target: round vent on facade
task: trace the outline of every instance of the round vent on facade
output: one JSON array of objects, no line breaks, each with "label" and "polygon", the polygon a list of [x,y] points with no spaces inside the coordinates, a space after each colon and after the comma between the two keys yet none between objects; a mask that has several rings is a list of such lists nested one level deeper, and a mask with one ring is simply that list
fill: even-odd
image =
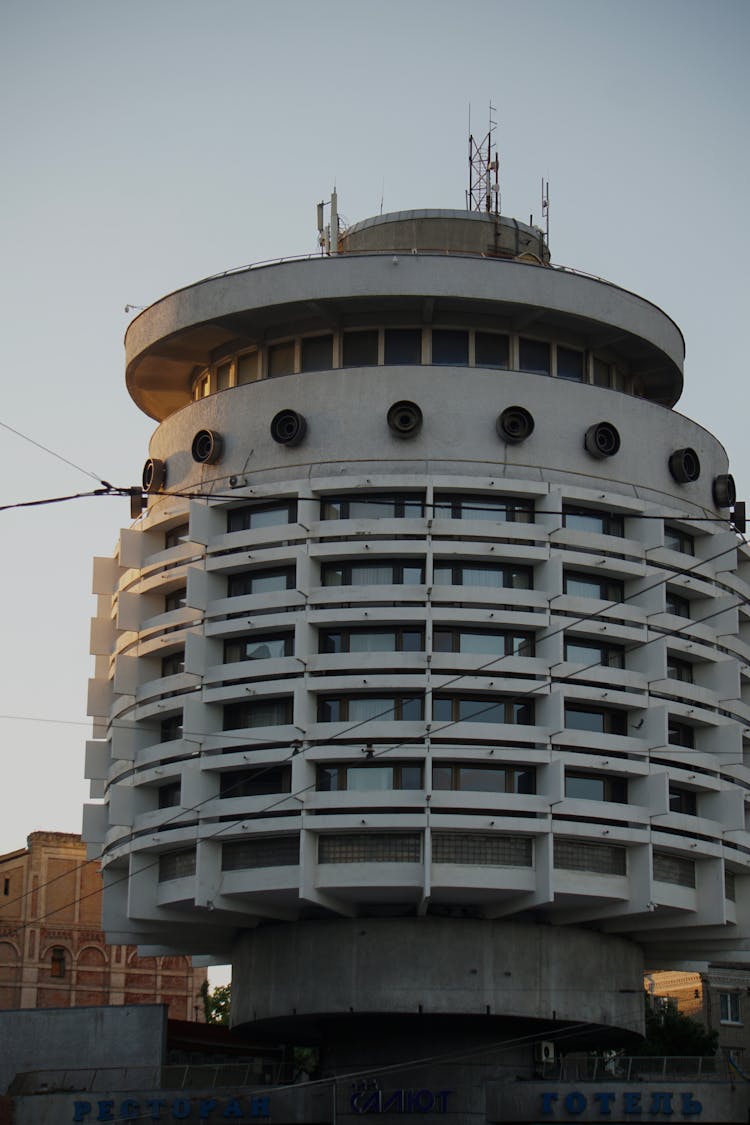
[{"label": "round vent on facade", "polygon": [[620,448],[620,436],[615,426],[608,422],[604,421],[592,425],[587,430],[584,437],[584,447],[591,455],[599,459],[616,455]]},{"label": "round vent on facade", "polygon": [[718,508],[728,508],[733,507],[736,501],[736,488],[734,479],[731,474],[723,474],[715,476],[713,483],[712,490],[714,502]]},{"label": "round vent on facade", "polygon": [[535,423],[532,414],[524,408],[519,406],[510,406],[501,412],[496,421],[496,428],[498,435],[508,443],[513,444],[519,443],[527,439],[533,431]]},{"label": "round vent on facade", "polygon": [[388,426],[395,435],[403,438],[414,437],[421,429],[423,418],[422,411],[418,405],[409,401],[401,401],[392,405],[388,411],[387,416]]},{"label": "round vent on facade", "polygon": [[696,452],[691,448],[685,448],[674,451],[669,458],[669,470],[674,480],[678,483],[689,483],[698,480],[700,473],[700,461]]},{"label": "round vent on facade", "polygon": [[272,420],[270,426],[271,435],[274,441],[289,446],[296,446],[304,439],[307,428],[306,420],[302,415],[291,409],[286,409],[277,413]]},{"label": "round vent on facade", "polygon": [[191,448],[192,457],[197,463],[212,464],[218,461],[221,456],[223,445],[221,435],[209,430],[202,430],[195,433]]},{"label": "round vent on facade", "polygon": [[166,479],[166,465],[164,461],[156,459],[148,459],[144,465],[142,475],[142,482],[143,490],[150,493],[159,491],[164,486]]}]

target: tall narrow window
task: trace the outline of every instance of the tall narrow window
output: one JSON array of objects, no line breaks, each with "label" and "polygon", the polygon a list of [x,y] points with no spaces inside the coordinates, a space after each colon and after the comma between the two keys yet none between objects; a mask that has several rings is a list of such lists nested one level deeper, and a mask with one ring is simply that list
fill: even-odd
[{"label": "tall narrow window", "polygon": [[64,978],[66,974],[66,963],[65,950],[61,947],[53,947],[51,954],[51,958],[50,973],[51,977],[58,979]]}]

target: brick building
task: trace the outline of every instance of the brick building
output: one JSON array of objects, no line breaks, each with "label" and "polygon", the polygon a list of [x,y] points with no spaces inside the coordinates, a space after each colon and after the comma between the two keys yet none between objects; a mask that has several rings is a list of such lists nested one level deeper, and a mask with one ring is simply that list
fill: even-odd
[{"label": "brick building", "polygon": [[139,957],[134,945],[109,945],[102,930],[102,882],[98,862],[86,862],[86,849],[79,835],[53,832],[33,832],[28,838],[27,847],[0,856],[0,1009],[53,1008],[150,1003],[167,1003],[171,1019],[203,1020],[204,1016],[199,990],[206,977],[205,969],[194,969],[188,956]]},{"label": "brick building", "polygon": [[718,1032],[717,1048],[721,1053],[730,1055],[745,1068],[750,1058],[750,973],[746,967],[709,965],[702,972],[676,971],[659,971],[645,975],[646,989],[657,1002],[671,1003],[683,1014],[700,1022],[709,1030]]}]

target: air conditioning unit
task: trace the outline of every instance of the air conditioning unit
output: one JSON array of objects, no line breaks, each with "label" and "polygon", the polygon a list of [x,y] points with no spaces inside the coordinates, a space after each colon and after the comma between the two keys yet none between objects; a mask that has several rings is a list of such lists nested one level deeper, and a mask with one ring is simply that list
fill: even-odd
[{"label": "air conditioning unit", "polygon": [[535,1061],[540,1062],[554,1062],[555,1058],[555,1044],[551,1041],[539,1041],[534,1046],[534,1053]]}]

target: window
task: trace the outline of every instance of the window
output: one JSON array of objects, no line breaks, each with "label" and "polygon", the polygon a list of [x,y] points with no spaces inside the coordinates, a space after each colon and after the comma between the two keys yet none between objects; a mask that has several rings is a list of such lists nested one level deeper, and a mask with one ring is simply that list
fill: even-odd
[{"label": "window", "polygon": [[4,896],[8,896],[10,892],[10,877],[5,877],[3,881],[3,892]]},{"label": "window", "polygon": [[299,864],[299,835],[286,835],[224,844],[222,848],[222,870],[226,871],[284,866],[295,866]]},{"label": "window", "polygon": [[625,847],[584,842],[574,838],[554,837],[554,865],[555,869],[582,871],[600,874],[625,875],[627,871],[627,853]]},{"label": "window", "polygon": [[230,388],[231,382],[232,365],[230,361],[219,365],[216,370],[217,387],[217,391],[222,391]]},{"label": "window", "polygon": [[58,946],[52,948],[51,952],[50,975],[52,978],[61,979],[65,977],[66,973],[66,958],[64,948]]},{"label": "window", "polygon": [[693,667],[692,663],[668,653],[667,658],[667,677],[673,679],[683,682],[689,683],[693,683]]},{"label": "window", "polygon": [[396,627],[390,628],[321,630],[319,636],[319,649],[320,653],[369,652],[420,652],[424,650],[424,630],[419,627]]},{"label": "window", "polygon": [[534,656],[534,637],[531,632],[511,630],[469,630],[458,627],[449,628],[436,625],[433,632],[433,651],[494,656]]},{"label": "window", "polygon": [[249,660],[260,660],[278,658],[293,655],[293,633],[268,633],[247,635],[225,640],[224,645],[224,663],[231,663]]},{"label": "window", "polygon": [[566,771],[565,778],[565,794],[566,798],[627,804],[627,783],[625,779],[603,775],[580,772]]},{"label": "window", "polygon": [[186,522],[167,531],[165,535],[165,549],[173,548],[180,545],[183,541],[188,539],[189,533],[189,524]]},{"label": "window", "polygon": [[693,536],[677,528],[665,524],[664,531],[664,546],[668,549],[693,556],[695,553],[695,542]]},{"label": "window", "polygon": [[419,584],[424,584],[424,567],[422,563],[411,561],[376,561],[370,562],[339,562],[323,563],[321,570],[322,586],[353,586]]},{"label": "window", "polygon": [[223,713],[223,730],[229,730],[291,724],[293,715],[293,698],[281,698],[273,700],[265,700],[253,702],[245,701],[225,705]]},{"label": "window", "polygon": [[463,833],[435,831],[432,837],[432,862],[475,866],[532,867],[532,839],[525,837],[502,836],[486,833]]},{"label": "window", "polygon": [[350,496],[327,497],[321,501],[321,520],[338,519],[416,518],[424,516],[424,498],[418,494],[394,494],[363,493]]},{"label": "window", "polygon": [[595,386],[607,388],[611,386],[611,371],[610,364],[598,357],[594,357],[593,362],[593,382]]},{"label": "window", "polygon": [[294,343],[291,341],[270,346],[268,347],[268,376],[273,377],[293,373],[294,369]]},{"label": "window", "polygon": [[434,790],[471,791],[495,793],[535,794],[535,769],[518,766],[488,766],[476,764],[452,763],[440,763],[433,764],[432,785]]},{"label": "window", "polygon": [[384,333],[384,363],[388,365],[412,365],[421,363],[422,339],[421,329],[386,329]]},{"label": "window", "polygon": [[565,660],[587,666],[598,665],[614,668],[624,668],[624,646],[593,641],[583,638],[566,639],[564,648]]},{"label": "window", "polygon": [[182,648],[163,657],[161,661],[161,676],[166,677],[179,674],[185,671],[185,650]]},{"label": "window", "polygon": [[565,726],[569,729],[587,731],[594,733],[623,735],[627,735],[627,715],[625,711],[603,708],[575,706],[571,705],[565,707]]},{"label": "window", "polygon": [[438,694],[433,697],[433,721],[438,722],[474,722],[529,725],[533,723],[534,709],[533,701],[486,695],[463,696],[456,694]]},{"label": "window", "polygon": [[694,728],[687,724],[677,720],[670,716],[668,717],[668,744],[692,749],[695,745],[695,737]]},{"label": "window", "polygon": [[228,579],[227,592],[228,597],[235,597],[254,594],[278,592],[293,588],[295,583],[295,571],[294,567],[279,568],[248,571],[230,575]]},{"label": "window", "polygon": [[195,847],[164,853],[159,856],[158,873],[158,881],[163,882],[195,875],[196,869],[196,852]]},{"label": "window", "polygon": [[720,1014],[720,1023],[742,1024],[740,1000],[740,994],[736,992],[719,992]]},{"label": "window", "polygon": [[162,721],[160,725],[160,741],[161,743],[177,740],[183,738],[183,724],[182,713],[170,717]]},{"label": "window", "polygon": [[469,334],[466,330],[432,329],[432,364],[437,365],[450,365],[463,366],[468,365],[469,355]]},{"label": "window", "polygon": [[532,567],[507,564],[458,562],[450,564],[436,561],[434,567],[434,584],[439,585],[457,585],[479,587],[526,589],[533,589]]},{"label": "window", "polygon": [[238,356],[237,363],[237,384],[241,385],[256,381],[259,377],[259,359],[257,351],[252,351]]},{"label": "window", "polygon": [[220,795],[221,799],[267,795],[291,792],[291,768],[287,766],[265,766],[258,769],[239,771],[222,772],[220,776]]},{"label": "window", "polygon": [[563,582],[564,593],[570,596],[582,598],[592,598],[615,603],[624,600],[624,583],[620,580],[586,573],[574,572],[565,572]]},{"label": "window", "polygon": [[378,364],[378,329],[372,330],[346,331],[343,335],[343,352],[342,363],[344,367],[372,366]]},{"label": "window", "polygon": [[484,520],[495,522],[515,522],[532,523],[534,518],[534,500],[504,496],[475,494],[457,495],[437,494],[434,503],[434,517],[439,518]]},{"label": "window", "polygon": [[419,863],[421,859],[421,833],[377,833],[372,832],[365,834],[337,834],[319,836],[318,863],[405,862]]},{"label": "window", "polygon": [[558,345],[556,350],[557,362],[557,377],[580,382],[584,380],[584,352]]},{"label": "window", "polygon": [[563,526],[570,530],[622,537],[624,533],[624,521],[621,515],[594,509],[563,507]]},{"label": "window", "polygon": [[665,612],[684,618],[691,618],[690,604],[689,599],[676,593],[667,586],[666,595]]},{"label": "window", "polygon": [[424,698],[402,695],[380,696],[369,695],[359,696],[343,696],[321,697],[318,702],[318,722],[333,722],[348,721],[354,723],[372,720],[389,721],[417,721],[423,719],[424,709]]},{"label": "window", "polygon": [[475,366],[505,369],[509,368],[509,336],[500,334],[476,331],[475,336]]},{"label": "window", "polygon": [[697,802],[696,793],[691,790],[677,786],[670,785],[669,792],[669,806],[670,812],[693,816],[697,815]]},{"label": "window", "polygon": [[421,790],[423,787],[422,764],[398,763],[385,765],[365,765],[361,766],[343,765],[318,766],[316,786],[317,790],[325,792],[347,791]]},{"label": "window", "polygon": [[165,612],[170,612],[184,607],[186,603],[186,587],[183,586],[165,595],[165,600],[164,604]]},{"label": "window", "polygon": [[330,370],[333,366],[333,335],[322,335],[303,338],[301,342],[301,372],[307,372]]},{"label": "window", "polygon": [[157,791],[158,799],[158,808],[162,809],[180,806],[181,796],[181,782],[177,781],[160,786]]},{"label": "window", "polygon": [[546,342],[524,338],[519,338],[519,370],[539,374],[550,374],[550,345]]},{"label": "window", "polygon": [[228,510],[227,515],[227,532],[250,530],[288,524],[296,522],[297,516],[297,508],[296,501],[290,500],[285,502],[256,505],[246,505]]},{"label": "window", "polygon": [[653,877],[655,881],[691,888],[695,888],[695,862],[670,853],[655,851],[653,855]]}]

